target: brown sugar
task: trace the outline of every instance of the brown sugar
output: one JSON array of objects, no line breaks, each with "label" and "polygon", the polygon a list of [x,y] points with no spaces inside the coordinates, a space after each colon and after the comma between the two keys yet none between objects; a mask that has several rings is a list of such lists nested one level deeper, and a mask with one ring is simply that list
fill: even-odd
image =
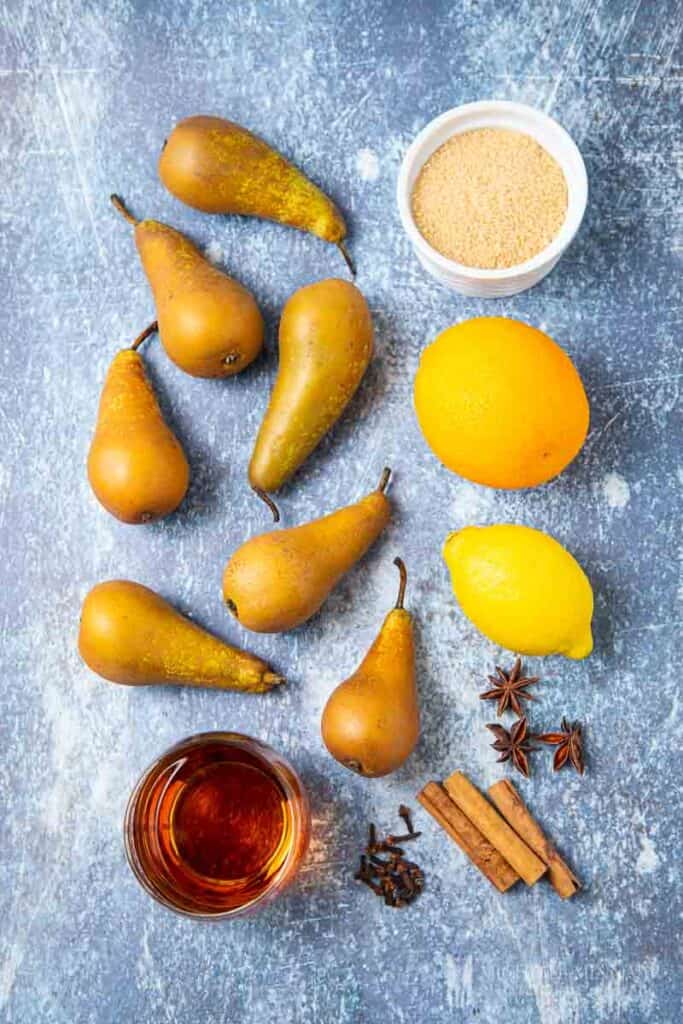
[{"label": "brown sugar", "polygon": [[566,179],[557,161],[529,135],[508,129],[481,128],[454,135],[434,152],[420,171],[412,193],[412,212],[417,227],[428,243],[442,255],[466,266],[484,269],[508,268],[526,261],[544,249],[559,232],[566,215],[568,196]]}]

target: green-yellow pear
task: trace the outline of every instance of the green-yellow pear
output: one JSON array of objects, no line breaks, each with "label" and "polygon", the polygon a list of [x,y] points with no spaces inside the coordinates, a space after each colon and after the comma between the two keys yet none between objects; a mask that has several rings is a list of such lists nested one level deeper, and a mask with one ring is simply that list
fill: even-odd
[{"label": "green-yellow pear", "polygon": [[158,327],[154,322],[136,340],[131,347],[118,352],[110,365],[101,395],[97,424],[89,452],[87,467],[90,484],[100,503],[119,520],[132,524],[145,523],[162,517],[174,511],[184,498],[189,484],[189,468],[182,446],[165,421],[146,373],[137,347]]},{"label": "green-yellow pear", "polygon": [[98,584],[86,595],[82,611],[78,644],[81,657],[94,672],[110,681],[127,685],[170,684],[229,689],[258,693],[267,691],[285,680],[273,672],[265,662],[248,652],[235,648],[212,635],[181,614],[151,589],[132,581],[113,580]]},{"label": "green-yellow pear", "polygon": [[357,670],[334,690],[323,711],[321,729],[325,745],[334,758],[349,769],[368,777],[385,776],[401,766],[413,750],[418,740],[420,724],[415,672],[415,656],[412,618],[403,606],[407,574],[403,563],[398,557],[395,561],[400,573],[400,586],[396,604],[386,617],[377,637]]},{"label": "green-yellow pear", "polygon": [[243,127],[220,117],[197,115],[185,119],[177,124],[164,144],[159,161],[159,174],[162,182],[175,197],[190,206],[208,213],[254,216],[279,222],[313,234],[339,247],[352,272],[353,267],[343,244],[347,231],[343,217],[333,202],[297,168],[262,140]]},{"label": "green-yellow pear", "polygon": [[261,351],[264,331],[263,319],[253,296],[243,285],[214,267],[185,235],[171,227],[155,220],[135,220],[118,196],[112,194],[111,201],[120,214],[134,226],[136,245],[155,300],[161,341],[169,357],[181,369],[195,377],[211,378],[233,376],[251,363]]},{"label": "green-yellow pear", "polygon": [[249,482],[259,495],[278,490],[305,460],[340,416],[359,386],[372,355],[373,345],[373,330],[370,312],[362,294],[353,284],[339,279],[328,279],[309,285],[295,292],[284,307],[279,328],[279,369],[268,408],[257,438],[249,467]]},{"label": "green-yellow pear", "polygon": [[362,557],[388,524],[391,510],[389,501],[384,492],[391,472],[386,468],[376,489],[358,502],[323,517],[293,528],[276,530],[251,538],[234,553],[226,567],[223,579],[223,596],[228,609],[246,627],[257,632],[282,632],[300,625],[316,613],[343,575]]}]

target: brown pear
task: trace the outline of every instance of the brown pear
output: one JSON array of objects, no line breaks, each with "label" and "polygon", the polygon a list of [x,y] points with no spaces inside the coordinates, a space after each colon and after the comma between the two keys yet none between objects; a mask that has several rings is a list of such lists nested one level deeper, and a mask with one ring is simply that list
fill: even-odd
[{"label": "brown pear", "polygon": [[181,369],[194,377],[211,378],[233,376],[252,363],[262,349],[264,330],[263,319],[253,296],[243,285],[214,267],[185,235],[170,226],[154,220],[135,220],[118,196],[112,195],[111,200],[115,207],[135,229],[135,239],[142,264],[149,281],[155,301],[161,341],[170,359]]},{"label": "brown pear", "polygon": [[214,116],[196,115],[185,119],[177,124],[164,144],[159,161],[159,174],[162,182],[175,197],[190,206],[208,213],[254,216],[279,222],[313,234],[338,246],[353,274],[354,269],[343,243],[347,230],[343,217],[333,202],[297,168],[261,139],[236,123]]},{"label": "brown pear", "polygon": [[240,690],[257,693],[264,692],[283,682],[282,677],[273,673],[265,662],[253,655],[223,642],[182,615],[151,589],[132,581],[113,580],[98,584],[86,595],[82,611],[78,644],[81,657],[94,672],[110,681],[127,685],[165,684]]},{"label": "brown pear", "polygon": [[391,510],[389,501],[384,492],[391,472],[385,468],[377,489],[358,502],[323,517],[293,528],[276,530],[251,538],[234,553],[226,567],[223,579],[223,596],[228,609],[246,627],[257,632],[282,632],[299,626],[316,613],[344,574],[362,557],[388,524]]},{"label": "brown pear", "polygon": [[373,332],[371,315],[362,293],[351,283],[337,279],[328,279],[309,285],[295,292],[284,307],[279,328],[279,369],[268,408],[257,438],[249,467],[250,485],[261,497],[280,488],[306,459],[341,415],[358,388],[372,356]]},{"label": "brown pear", "polygon": [[401,577],[398,598],[394,609],[387,616],[376,639],[357,670],[334,690],[323,711],[321,726],[322,736],[328,750],[336,760],[351,770],[368,777],[384,776],[398,769],[413,751],[419,736],[419,710],[415,674],[415,655],[412,619],[403,606],[407,574],[403,562],[397,558],[394,563],[398,566]]},{"label": "brown pear", "polygon": [[101,396],[97,424],[89,452],[87,467],[90,484],[100,503],[114,516],[125,523],[138,524],[158,519],[174,511],[184,498],[189,484],[189,467],[182,446],[164,419],[137,348],[158,327],[154,322],[136,340],[132,346],[117,353],[109,368]]}]

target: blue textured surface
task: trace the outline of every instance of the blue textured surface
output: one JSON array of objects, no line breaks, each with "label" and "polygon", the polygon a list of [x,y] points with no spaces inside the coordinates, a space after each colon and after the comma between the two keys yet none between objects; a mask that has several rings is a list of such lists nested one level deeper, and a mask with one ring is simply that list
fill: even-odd
[{"label": "blue textured surface", "polygon": [[[0,594],[3,662],[0,850],[0,1019],[17,1024],[95,1022],[472,1022],[674,1022],[680,1015],[680,758],[678,565],[682,430],[675,418],[681,375],[682,6],[673,2],[544,2],[221,4],[9,0],[1,17],[0,268],[3,285],[0,516],[5,582]],[[291,156],[336,197],[350,220],[353,250],[377,326],[377,357],[349,414],[281,498],[286,523],[304,520],[356,497],[372,486],[385,462],[395,467],[396,521],[369,557],[343,582],[316,620],[290,636],[253,639],[230,622],[220,604],[221,567],[234,547],[267,521],[245,486],[246,462],[275,372],[277,313],[295,287],[344,270],[335,251],[310,237],[269,224],[196,215],[163,192],[155,171],[158,148],[176,119],[197,112],[224,114],[254,129]],[[486,674],[502,655],[469,626],[453,604],[439,549],[447,531],[466,522],[522,521],[551,531],[578,556],[596,587],[595,652],[585,663],[535,659],[530,667],[545,678],[533,725],[549,729],[565,713],[586,722],[588,774],[553,776],[547,754],[520,788],[587,885],[585,893],[565,905],[545,886],[496,894],[422,812],[420,854],[430,885],[418,905],[400,913],[386,909],[350,878],[368,819],[392,828],[394,810],[428,779],[465,765],[481,786],[500,778],[477,694]],[[401,154],[425,121],[459,102],[491,97],[525,100],[559,117],[586,158],[591,188],[587,217],[575,244],[550,278],[530,293],[491,305],[452,296],[423,275],[398,224],[393,191]],[[219,927],[196,924],[163,911],[137,886],[124,861],[120,827],[128,791],[153,757],[183,735],[210,728],[233,728],[262,737],[294,760],[311,791],[315,832],[308,862],[288,895],[259,916]],[[146,353],[167,411],[189,452],[194,480],[188,500],[172,520],[146,528],[123,527],[106,515],[88,491],[84,462],[107,362],[152,318],[153,306],[128,230],[107,204],[114,189],[137,211],[183,228],[254,291],[268,319],[267,354],[238,380],[216,383],[185,378],[152,343]],[[467,485],[442,470],[426,450],[411,412],[411,383],[421,348],[445,325],[482,312],[514,315],[544,328],[572,353],[593,404],[591,434],[582,454],[561,478],[535,492],[507,495]],[[153,586],[221,635],[251,645],[288,674],[287,691],[261,699],[209,692],[118,689],[91,676],[75,652],[80,601],[92,584],[111,576],[127,576]],[[361,781],[331,762],[319,738],[319,713],[335,682],[352,672],[394,597],[393,555],[402,553],[412,576],[407,597],[419,620],[423,738],[409,763],[389,780]],[[524,396],[517,395],[505,414],[524,415]]]}]

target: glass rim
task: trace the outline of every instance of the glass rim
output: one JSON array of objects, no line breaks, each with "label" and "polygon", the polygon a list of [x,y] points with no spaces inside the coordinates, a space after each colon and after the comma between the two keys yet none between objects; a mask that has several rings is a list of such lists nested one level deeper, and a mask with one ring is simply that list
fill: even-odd
[{"label": "glass rim", "polygon": [[[218,911],[193,910],[178,906],[150,884],[137,852],[133,827],[136,806],[142,788],[161,761],[169,756],[209,742],[222,742],[227,747],[240,747],[263,758],[276,776],[288,797],[293,795],[292,806],[295,837],[310,831],[310,805],[304,785],[298,773],[289,760],[268,744],[247,734],[230,731],[216,730],[193,734],[175,743],[160,753],[141,774],[131,792],[126,805],[123,821],[124,850],[128,864],[135,878],[148,895],[165,908],[177,914],[197,920],[216,921],[243,916],[255,910],[261,905],[269,902],[285,888],[294,877],[291,867],[294,857],[304,858],[309,839],[300,852],[298,842],[293,843],[276,875],[259,894],[240,906]],[[293,793],[291,782],[282,768],[290,772],[299,790]]]}]

